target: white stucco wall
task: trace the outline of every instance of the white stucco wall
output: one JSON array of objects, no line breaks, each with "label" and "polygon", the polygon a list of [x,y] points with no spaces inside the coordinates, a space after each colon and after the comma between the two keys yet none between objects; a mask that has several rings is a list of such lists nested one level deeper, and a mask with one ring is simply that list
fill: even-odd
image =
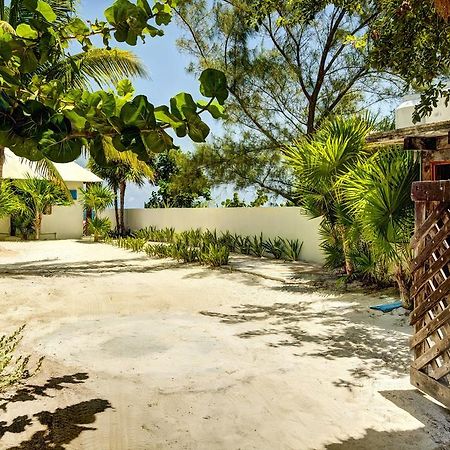
[{"label": "white stucco wall", "polygon": [[[126,209],[125,214],[126,225],[133,230],[153,226],[158,228],[173,227],[178,231],[200,228],[221,231],[228,231],[242,235],[259,235],[262,231],[264,238],[273,238],[279,236],[290,239],[298,239],[303,242],[302,255],[303,260],[322,264],[325,258],[319,246],[320,240],[318,231],[320,219],[310,219],[302,213],[301,208],[291,207],[281,207],[263,208],[204,208]],[[115,225],[114,210],[104,212]]]},{"label": "white stucco wall", "polygon": [[[67,182],[67,187],[71,190],[77,189],[78,193],[78,200],[73,203],[75,204],[68,206],[56,206],[52,208],[52,213],[43,217],[41,233],[43,239],[54,239],[54,233],[56,233],[56,239],[77,239],[82,237],[83,231],[83,208],[79,200],[80,198],[80,194],[79,189],[83,187],[83,183],[79,182]],[[0,219],[0,233],[9,233],[10,229],[10,222],[9,218]],[[5,238],[4,234],[0,234],[0,239]]]}]

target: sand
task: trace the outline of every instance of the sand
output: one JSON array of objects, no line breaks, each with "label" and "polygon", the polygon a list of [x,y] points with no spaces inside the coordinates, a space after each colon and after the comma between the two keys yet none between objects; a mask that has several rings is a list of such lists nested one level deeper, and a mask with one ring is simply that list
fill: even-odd
[{"label": "sand", "polygon": [[[27,324],[21,351],[46,357],[41,371],[28,385],[0,397],[0,448],[31,449],[324,449],[421,449],[450,448],[450,416],[447,410],[410,386],[407,374],[409,360],[407,319],[402,310],[388,314],[370,312],[367,306],[384,300],[364,294],[320,291],[300,277],[287,283],[249,274],[182,265],[166,260],[156,260],[106,245],[72,241],[0,244],[0,291],[1,305],[0,330],[7,334],[23,323]],[[263,273],[270,272],[270,263],[264,262]],[[250,272],[255,263],[245,265]]]}]

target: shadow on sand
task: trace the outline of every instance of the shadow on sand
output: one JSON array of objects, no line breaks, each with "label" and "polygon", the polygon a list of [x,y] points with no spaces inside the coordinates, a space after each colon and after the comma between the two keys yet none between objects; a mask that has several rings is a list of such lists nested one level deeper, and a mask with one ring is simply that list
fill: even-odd
[{"label": "shadow on sand", "polygon": [[[409,364],[408,338],[406,334],[391,332],[387,333],[384,329],[365,323],[356,323],[348,319],[347,314],[353,314],[352,309],[344,310],[338,307],[330,307],[323,311],[318,310],[313,304],[305,302],[299,303],[277,303],[267,306],[246,304],[234,307],[235,313],[226,314],[217,312],[201,311],[202,315],[218,318],[224,324],[238,324],[245,323],[258,326],[236,335],[243,339],[247,339],[259,336],[272,336],[271,342],[266,345],[273,347],[293,347],[299,355],[313,356],[331,359],[356,357],[364,361],[364,367],[350,372],[354,379],[367,378],[372,377],[374,371],[383,371],[393,376],[401,376],[407,373]],[[305,323],[317,323],[320,327],[321,332],[312,332],[309,327],[301,326]],[[316,344],[313,350],[304,348],[306,343]],[[343,387],[347,387],[344,380],[339,380],[337,386],[341,381]]]},{"label": "shadow on sand", "polygon": [[[405,449],[417,450],[422,449],[424,436],[429,436],[429,442],[426,448],[445,449],[450,448],[450,411],[428,399],[420,391],[411,389],[412,390],[381,391],[380,394],[400,408],[414,417],[423,425],[416,429],[396,431],[378,431],[371,429],[366,430],[365,435],[360,438],[349,438],[343,441],[326,445],[327,450],[347,450],[375,449],[379,448],[390,449]],[[443,421],[441,417],[445,417],[446,423],[442,426]],[[437,422],[441,425],[436,426]]]},{"label": "shadow on sand", "polygon": [[[30,438],[23,441],[17,446],[11,447],[7,450],[45,450],[49,449],[56,450],[62,450],[84,431],[97,429],[91,426],[85,426],[95,423],[96,415],[110,408],[111,404],[107,400],[95,398],[62,408],[57,408],[54,412],[42,411],[31,416],[22,415],[15,418],[9,423],[0,420],[0,439],[7,433],[21,434],[36,421],[46,429],[35,432]],[[3,399],[2,409],[6,410],[7,404],[15,402],[26,402],[36,400],[40,397],[52,397],[47,391],[54,390],[59,391],[71,384],[81,384],[89,378],[85,372],[72,375],[52,378],[42,385],[28,385],[20,389],[12,395]],[[4,448],[0,443],[0,448]]]},{"label": "shadow on sand", "polygon": [[[138,273],[145,273],[156,272],[168,269],[176,269],[182,267],[182,264],[174,261],[165,261],[156,263],[146,257],[139,256],[129,259],[124,259],[85,261],[68,262],[66,261],[58,262],[58,260],[31,261],[5,264],[0,264],[0,276],[18,277],[35,276],[53,277],[62,276],[93,276],[100,277],[106,274],[125,273],[129,272]],[[146,262],[151,264],[143,264]]]}]

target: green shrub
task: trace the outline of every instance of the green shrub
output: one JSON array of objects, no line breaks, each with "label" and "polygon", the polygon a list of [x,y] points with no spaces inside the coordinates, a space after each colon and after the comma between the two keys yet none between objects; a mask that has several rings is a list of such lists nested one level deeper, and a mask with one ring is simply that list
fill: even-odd
[{"label": "green shrub", "polygon": [[164,258],[168,258],[173,256],[173,244],[161,243],[157,243],[159,244],[147,244],[145,248],[145,251],[148,256],[153,257]]},{"label": "green shrub", "polygon": [[89,218],[87,224],[88,230],[94,237],[94,242],[99,242],[99,240],[103,238],[108,235],[108,234],[111,229],[111,222],[109,218],[102,218],[97,216],[94,218]]},{"label": "green shrub", "polygon": [[283,239],[279,237],[278,237],[274,239],[269,239],[263,243],[264,250],[268,253],[272,255],[275,259],[280,259],[282,258],[285,251],[285,247]]},{"label": "green shrub", "polygon": [[260,257],[262,257],[264,253],[264,243],[263,236],[262,232],[259,236],[255,236],[251,239],[250,248],[250,253],[255,256]]},{"label": "green shrub", "polygon": [[191,246],[184,242],[176,242],[173,246],[173,252],[172,257],[177,260],[186,263],[190,263],[194,262],[199,261],[200,249],[196,247]]},{"label": "green shrub", "polygon": [[294,240],[284,239],[283,240],[284,247],[283,252],[283,258],[289,261],[297,261],[300,259],[300,255],[303,244],[303,242],[301,242],[297,239]]},{"label": "green shrub", "polygon": [[21,383],[33,376],[40,368],[42,364],[43,358],[40,358],[34,368],[30,369],[29,364],[30,356],[15,356],[15,351],[23,336],[24,325],[10,335],[3,335],[0,339],[0,391],[12,386],[13,385]]},{"label": "green shrub", "polygon": [[201,263],[213,267],[219,267],[228,264],[230,251],[225,245],[210,244],[201,252],[200,259]]}]

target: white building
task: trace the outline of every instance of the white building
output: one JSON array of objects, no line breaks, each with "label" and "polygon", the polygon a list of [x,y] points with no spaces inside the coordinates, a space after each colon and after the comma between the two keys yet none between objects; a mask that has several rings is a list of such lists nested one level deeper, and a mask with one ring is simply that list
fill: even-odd
[{"label": "white building", "polygon": [[[74,162],[62,164],[58,163],[54,163],[55,166],[71,192],[74,203],[69,206],[54,206],[50,214],[43,217],[41,234],[43,239],[74,239],[81,238],[83,234],[83,208],[80,201],[80,189],[87,183],[103,182],[102,180],[91,172]],[[42,178],[39,174],[33,167],[32,163],[17,156],[11,151],[6,148],[5,155],[5,162],[3,170],[3,178],[8,179],[24,179],[28,176]],[[0,238],[4,239],[9,237],[11,233],[10,218],[0,219]]]},{"label": "white building", "polygon": [[411,127],[416,125],[420,125],[448,121],[450,120],[450,106],[445,106],[445,99],[439,99],[437,106],[433,110],[431,114],[422,118],[420,122],[414,124],[412,119],[415,108],[420,102],[420,95],[416,94],[404,96],[402,103],[395,109],[395,123],[396,129]]}]

